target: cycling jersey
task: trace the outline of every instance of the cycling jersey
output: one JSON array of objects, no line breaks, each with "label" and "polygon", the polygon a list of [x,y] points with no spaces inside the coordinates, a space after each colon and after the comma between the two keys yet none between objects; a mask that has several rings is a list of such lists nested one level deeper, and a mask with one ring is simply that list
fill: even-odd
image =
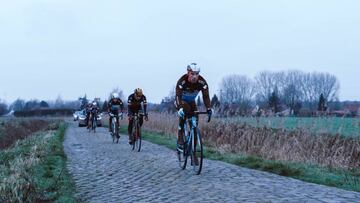
[{"label": "cycling jersey", "polygon": [[142,95],[140,99],[138,100],[135,99],[135,94],[131,94],[128,98],[128,109],[129,113],[139,112],[142,108],[141,103],[143,103],[144,108],[144,112],[146,115],[147,107],[147,101],[145,95]]},{"label": "cycling jersey", "polygon": [[120,111],[122,112],[124,108],[124,105],[121,99],[111,99],[108,103],[108,108],[110,112],[117,113]]},{"label": "cycling jersey", "polygon": [[182,108],[183,106],[183,102],[190,104],[194,102],[200,91],[202,92],[204,103],[206,107],[207,108],[211,108],[211,106],[209,94],[209,90],[208,85],[205,79],[201,76],[200,75],[197,83],[190,83],[188,80],[188,76],[189,75],[185,74],[178,81],[176,87],[176,104],[178,108]]}]

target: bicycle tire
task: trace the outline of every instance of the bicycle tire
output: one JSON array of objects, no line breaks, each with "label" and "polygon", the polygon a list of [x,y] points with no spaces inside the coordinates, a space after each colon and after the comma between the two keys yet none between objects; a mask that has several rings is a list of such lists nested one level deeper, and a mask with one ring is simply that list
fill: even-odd
[{"label": "bicycle tire", "polygon": [[132,134],[132,148],[133,152],[135,149],[136,135],[136,125],[135,127],[136,122],[134,122],[134,124]]},{"label": "bicycle tire", "polygon": [[119,144],[119,137],[120,139],[119,132],[119,127],[117,122],[116,121],[116,117],[114,118],[115,120],[114,122],[113,120],[114,124],[114,129],[115,127],[114,132],[114,136],[117,144],[118,142]]},{"label": "bicycle tire", "polygon": [[141,146],[142,142],[141,135],[141,130],[140,126],[138,126],[136,134],[137,134],[136,137],[136,142],[135,142],[138,153],[139,152],[141,151]]},{"label": "bicycle tire", "polygon": [[182,170],[185,170],[187,166],[187,162],[190,154],[191,152],[192,141],[188,139],[191,139],[191,135],[190,133],[192,132],[188,132],[188,135],[185,139],[185,136],[183,137],[184,141],[184,148],[183,152],[184,160],[182,167]]},{"label": "bicycle tire", "polygon": [[[196,175],[200,175],[201,171],[202,171],[203,161],[203,146],[202,142],[201,133],[199,132],[197,132],[197,140],[196,144],[195,144],[191,146],[195,148],[196,149],[192,149],[191,154],[191,161],[193,165],[193,171],[194,171]],[[198,165],[197,165],[193,162],[195,162],[194,154],[196,154],[196,157],[198,161]],[[197,131],[199,131],[198,128]]]}]

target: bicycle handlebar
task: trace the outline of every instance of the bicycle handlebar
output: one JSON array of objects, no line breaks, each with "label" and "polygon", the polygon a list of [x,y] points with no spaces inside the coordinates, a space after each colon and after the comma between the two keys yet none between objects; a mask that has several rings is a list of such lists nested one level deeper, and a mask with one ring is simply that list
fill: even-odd
[{"label": "bicycle handlebar", "polygon": [[[194,114],[199,115],[204,115],[204,114],[208,115],[208,112],[200,111],[194,111]],[[212,121],[211,120],[211,115],[209,115],[207,123],[208,122]]]},{"label": "bicycle handlebar", "polygon": [[198,115],[203,114],[208,114],[208,112],[196,111],[193,112]]}]

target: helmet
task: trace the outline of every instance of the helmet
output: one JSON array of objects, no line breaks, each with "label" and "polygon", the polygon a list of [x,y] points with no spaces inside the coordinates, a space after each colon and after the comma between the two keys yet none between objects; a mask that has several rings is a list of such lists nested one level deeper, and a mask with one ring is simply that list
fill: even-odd
[{"label": "helmet", "polygon": [[140,97],[143,95],[143,92],[141,88],[137,88],[134,90],[135,96]]},{"label": "helmet", "polygon": [[200,73],[200,67],[196,65],[198,64],[196,63],[192,63],[187,66],[187,71],[192,71],[193,72]]},{"label": "helmet", "polygon": [[116,93],[112,93],[111,98],[114,99],[116,98],[117,100],[119,98],[119,94],[115,92]]},{"label": "helmet", "polygon": [[93,106],[97,106],[97,102],[94,101],[92,104]]}]

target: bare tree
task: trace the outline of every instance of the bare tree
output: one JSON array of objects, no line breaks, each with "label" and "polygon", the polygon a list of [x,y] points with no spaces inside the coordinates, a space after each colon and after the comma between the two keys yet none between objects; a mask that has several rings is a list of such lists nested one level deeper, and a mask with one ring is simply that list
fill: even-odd
[{"label": "bare tree", "polygon": [[6,103],[2,101],[1,100],[0,98],[0,116],[6,114],[8,111],[8,107]]},{"label": "bare tree", "polygon": [[310,73],[304,74],[302,81],[301,91],[302,91],[304,96],[303,99],[305,102],[309,104],[309,108],[312,110],[316,110],[318,99],[322,93],[326,102],[331,101],[337,100],[338,96],[339,89],[340,87],[338,79],[335,76],[328,73],[323,73],[313,72],[315,73]]},{"label": "bare tree", "polygon": [[175,111],[176,110],[175,101],[175,97],[176,93],[175,90],[175,86],[173,86],[169,92],[168,96],[162,99],[162,101],[159,107],[159,111],[162,112],[166,112],[171,113]]},{"label": "bare tree", "polygon": [[57,98],[55,101],[54,107],[57,108],[63,108],[64,106],[64,102],[59,94]]},{"label": "bare tree", "polygon": [[25,105],[25,100],[19,99],[15,100],[10,106],[10,110],[17,111],[22,111],[24,109]]},{"label": "bare tree", "polygon": [[276,90],[281,101],[283,96],[285,88],[287,87],[286,80],[286,76],[285,72],[275,72],[263,71],[256,75],[255,79],[256,91],[256,96],[259,104],[260,103],[265,103],[275,90]]},{"label": "bare tree", "polygon": [[297,106],[300,104],[302,99],[303,95],[301,88],[302,77],[304,73],[300,71],[288,71],[285,76],[283,93],[282,98],[283,96],[283,102],[290,108],[290,112],[292,116],[293,115]]},{"label": "bare tree", "polygon": [[251,79],[246,76],[240,75],[228,75],[230,76],[225,76],[222,80],[220,87],[221,91],[220,99],[222,104],[235,104],[239,105],[240,110],[242,114],[247,113],[248,113],[251,107],[251,103],[254,96],[255,91],[254,90],[254,83]]}]

